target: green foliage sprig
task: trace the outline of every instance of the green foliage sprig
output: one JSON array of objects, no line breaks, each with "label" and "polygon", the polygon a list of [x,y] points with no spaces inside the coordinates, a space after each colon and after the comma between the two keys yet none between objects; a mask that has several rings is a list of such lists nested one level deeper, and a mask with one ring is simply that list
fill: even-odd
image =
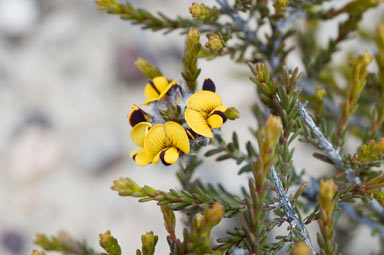
[{"label": "green foliage sprig", "polygon": [[158,17],[143,9],[135,8],[131,4],[127,2],[124,5],[117,0],[94,0],[97,5],[99,10],[107,12],[111,14],[120,15],[121,19],[131,20],[133,24],[141,25],[143,29],[150,29],[154,31],[165,29],[167,33],[179,28],[187,28],[192,27],[197,25],[193,20],[178,17],[174,20],[168,17],[161,13],[158,14]]},{"label": "green foliage sprig", "polygon": [[[90,255],[95,255],[97,254],[94,250],[90,248],[84,243],[78,242],[72,239],[68,234],[64,232],[60,232],[57,236],[48,237],[43,234],[37,234],[34,243],[42,248],[46,251],[55,251],[60,252],[63,254]],[[40,254],[46,254],[43,252],[39,252],[35,251],[34,253]]]},{"label": "green foliage sprig", "polygon": [[[354,53],[350,63],[336,64],[332,61],[335,52],[343,50],[341,43],[351,38],[359,28],[359,24],[367,10],[377,7],[383,0],[353,0],[340,7],[324,8],[325,0],[306,1],[300,0],[237,0],[233,2],[216,0],[216,5],[209,6],[203,3],[192,3],[185,17],[170,18],[162,13],[154,14],[127,3],[123,4],[116,0],[94,0],[100,10],[119,15],[144,29],[168,32],[178,30],[186,35],[184,55],[181,60],[183,81],[169,79],[149,61],[139,58],[135,64],[150,81],[144,86],[144,108],[133,105],[128,117],[132,130],[132,139],[138,147],[130,155],[139,166],[161,163],[166,166],[178,163],[176,177],[182,189],[171,189],[167,192],[146,185],[140,186],[130,178],[116,179],[112,187],[119,195],[138,198],[140,202],[155,201],[160,206],[166,231],[170,255],[193,254],[280,254],[307,255],[321,254],[332,255],[344,252],[344,245],[336,245],[341,231],[339,220],[348,217],[358,224],[368,225],[384,241],[384,174],[379,170],[384,160],[383,138],[384,126],[384,26],[379,24],[375,35],[367,35],[365,39],[377,48],[374,55],[367,51]],[[223,138],[221,128],[227,120],[237,121],[240,112],[234,107],[227,107],[219,95],[221,83],[216,85],[209,77],[200,85],[198,79],[200,74],[199,57],[212,60],[228,55],[246,70],[245,62],[250,68],[250,80],[254,83],[257,96],[252,104],[252,111],[258,124],[250,127],[252,139],[242,142],[235,131],[229,141]],[[238,187],[238,192],[231,192],[222,184],[208,183],[194,175],[204,167],[202,149],[205,157],[215,156],[216,161],[233,160],[238,167],[238,174],[248,179],[248,186]],[[305,170],[299,172],[294,166],[296,139],[314,148],[313,160],[318,159],[332,165],[332,170],[320,178],[304,182],[303,176],[309,177]],[[96,253],[84,244],[67,238],[38,235],[36,243],[47,251],[58,251],[64,254],[92,255]],[[330,39],[326,47],[319,46],[316,34],[322,23],[346,14],[346,19],[339,23],[337,36]],[[100,236],[100,246],[110,255],[122,254],[117,239],[108,231]],[[158,238],[152,231],[142,235],[142,246],[135,254],[154,255]],[[236,221],[224,232],[213,236],[212,230],[225,217]],[[345,153],[345,143],[352,136],[361,140],[360,146],[353,155]],[[306,226],[316,222],[320,229],[317,237],[319,251],[315,249]],[[287,59],[293,51],[300,53],[300,60],[304,70],[289,65]],[[180,213],[185,224],[182,236],[176,235],[176,212]],[[288,231],[278,236],[273,230],[285,226]],[[372,73],[368,67],[374,61],[379,69]],[[35,250],[32,255],[44,255],[44,251]],[[352,234],[352,225],[342,227]],[[295,47],[288,47],[288,40],[295,42]],[[339,83],[341,79],[346,82],[345,90]],[[208,40],[203,43],[204,34]]]},{"label": "green foliage sprig", "polygon": [[193,93],[196,89],[197,83],[196,81],[201,71],[197,66],[197,62],[199,53],[201,48],[200,39],[200,34],[197,29],[191,28],[188,33],[186,44],[185,54],[182,60],[184,65],[184,71],[182,75],[188,86]]}]

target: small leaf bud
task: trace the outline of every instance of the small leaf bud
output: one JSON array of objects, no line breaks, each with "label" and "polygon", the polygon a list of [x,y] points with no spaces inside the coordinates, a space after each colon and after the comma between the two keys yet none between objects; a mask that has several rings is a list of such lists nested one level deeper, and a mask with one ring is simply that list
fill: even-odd
[{"label": "small leaf bud", "polygon": [[141,192],[142,194],[142,189],[132,180],[129,178],[119,178],[118,180],[114,180],[114,183],[112,187],[110,188],[113,190],[118,191],[120,196],[130,196],[134,194],[132,193],[136,193],[138,197]]},{"label": "small leaf bud", "polygon": [[139,57],[135,62],[136,67],[139,69],[141,73],[150,79],[152,79],[159,76],[163,76],[162,75],[161,71],[150,62],[149,61]]},{"label": "small leaf bud", "polygon": [[335,195],[337,190],[337,186],[334,184],[333,179],[329,179],[325,181],[323,180],[320,181],[320,191],[318,199],[319,199],[320,208],[324,210],[327,214],[329,218],[332,213],[334,208],[335,203],[334,198]]},{"label": "small leaf bud", "polygon": [[223,49],[224,45],[224,41],[221,38],[219,34],[214,34],[209,36],[208,41],[205,46],[211,50],[211,51],[215,52],[219,52]]},{"label": "small leaf bud", "polygon": [[289,4],[289,0],[275,0],[273,5],[276,10],[277,13],[283,13],[285,12],[287,7]]},{"label": "small leaf bud", "polygon": [[33,250],[31,255],[45,255],[47,254],[43,251],[39,251],[34,249],[35,250]]},{"label": "small leaf bud", "polygon": [[203,3],[199,4],[194,2],[190,8],[189,7],[190,14],[191,12],[192,17],[201,20],[203,20],[210,16],[210,12],[209,8],[204,5]]},{"label": "small leaf bud", "polygon": [[269,142],[269,146],[272,148],[274,148],[279,140],[282,129],[282,125],[281,118],[278,116],[269,115],[264,128],[265,132],[266,135]]},{"label": "small leaf bud", "polygon": [[190,28],[188,34],[188,42],[189,40],[191,45],[198,43],[200,38],[200,34],[198,30],[194,28]]},{"label": "small leaf bud", "polygon": [[109,230],[104,233],[99,235],[100,240],[99,242],[101,247],[110,255],[121,255],[121,249],[118,243],[117,239],[115,239],[112,235],[111,237],[111,233]]},{"label": "small leaf bud", "polygon": [[153,255],[155,251],[155,247],[157,243],[158,239],[158,236],[154,235],[155,234],[151,231],[152,232],[147,232],[147,233],[141,236],[142,244],[142,251],[143,255]]}]

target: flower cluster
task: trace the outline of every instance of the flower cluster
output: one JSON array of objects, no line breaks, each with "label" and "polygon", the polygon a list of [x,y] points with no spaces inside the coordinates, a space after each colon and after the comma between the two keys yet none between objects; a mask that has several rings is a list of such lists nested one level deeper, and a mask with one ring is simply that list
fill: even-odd
[{"label": "flower cluster", "polygon": [[150,107],[151,113],[146,112],[138,106],[132,104],[132,109],[128,116],[128,121],[133,128],[131,132],[132,141],[139,147],[130,154],[137,164],[143,166],[152,163],[157,164],[160,160],[165,166],[175,163],[179,157],[190,153],[193,148],[192,144],[201,144],[202,140],[206,144],[213,135],[216,129],[220,128],[228,118],[232,119],[234,109],[223,105],[220,96],[215,93],[216,89],[214,82],[210,79],[206,78],[200,91],[192,93],[187,89],[178,84],[176,80],[170,81],[163,76],[157,76],[147,83],[145,87],[144,92],[146,99],[142,105]]}]

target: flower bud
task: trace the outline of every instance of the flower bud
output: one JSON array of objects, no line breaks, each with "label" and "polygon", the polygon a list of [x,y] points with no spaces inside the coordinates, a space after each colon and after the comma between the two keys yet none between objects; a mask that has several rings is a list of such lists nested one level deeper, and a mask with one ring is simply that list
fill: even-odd
[{"label": "flower bud", "polygon": [[290,0],[275,0],[273,5],[276,10],[277,13],[284,13],[286,10],[287,5],[288,7],[289,1]]},{"label": "flower bud", "polygon": [[212,227],[218,224],[221,220],[224,214],[224,209],[223,205],[218,202],[217,202],[210,208],[205,210],[204,212],[204,216],[207,223]]},{"label": "flower bud", "polygon": [[214,52],[218,52],[222,50],[224,46],[224,43],[220,36],[221,35],[215,34],[209,36],[208,41],[205,46],[210,49],[210,50]]},{"label": "flower bud", "polygon": [[121,255],[121,249],[118,243],[117,239],[112,236],[110,231],[108,231],[103,234],[101,234],[99,235],[100,241],[99,240],[100,245],[108,254],[113,255]]},{"label": "flower bud", "polygon": [[323,99],[326,95],[326,91],[323,89],[317,88],[316,86],[316,92],[315,96],[316,94],[316,99],[320,101],[323,101]]},{"label": "flower bud", "polygon": [[234,107],[229,107],[225,112],[226,117],[231,120],[235,120],[235,119],[239,118],[239,111]]},{"label": "flower bud", "polygon": [[383,137],[381,138],[380,138],[377,144],[377,149],[380,153],[384,153],[384,137]]},{"label": "flower bud", "polygon": [[279,140],[282,129],[282,126],[281,119],[279,116],[269,115],[264,128],[265,131],[264,131],[268,139],[269,145],[272,148],[274,148]]},{"label": "flower bud", "polygon": [[142,244],[142,248],[143,254],[154,254],[155,248],[156,245],[158,240],[158,236],[154,235],[155,234],[151,231],[152,232],[147,232],[147,233],[141,236]]},{"label": "flower bud", "polygon": [[216,16],[216,13],[217,11],[208,7],[202,3],[200,4],[194,2],[190,8],[189,9],[190,12],[193,18],[201,20],[205,20]]},{"label": "flower bud", "polygon": [[43,251],[39,251],[34,249],[32,252],[32,255],[45,255],[47,254]]},{"label": "flower bud", "polygon": [[137,185],[132,179],[128,178],[119,178],[118,180],[114,180],[114,183],[111,189],[119,192],[119,195],[124,196],[130,196],[134,193],[137,193],[142,192],[140,186]]},{"label": "flower bud", "polygon": [[191,45],[198,43],[200,38],[200,34],[198,30],[194,28],[190,28],[188,32],[188,42],[189,40]]},{"label": "flower bud", "polygon": [[290,254],[295,255],[310,255],[312,252],[311,248],[307,246],[304,242],[298,242],[293,246],[292,253]]},{"label": "flower bud", "polygon": [[334,198],[335,195],[337,190],[337,186],[334,184],[333,179],[329,179],[325,181],[323,180],[320,181],[320,192],[318,198],[320,206],[320,208],[326,212],[328,218],[332,214],[334,207],[335,203]]}]

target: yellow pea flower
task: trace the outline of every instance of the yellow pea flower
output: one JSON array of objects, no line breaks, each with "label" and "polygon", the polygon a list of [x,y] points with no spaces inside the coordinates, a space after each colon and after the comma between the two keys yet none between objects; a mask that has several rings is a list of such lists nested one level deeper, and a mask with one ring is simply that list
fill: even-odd
[{"label": "yellow pea flower", "polygon": [[164,165],[168,165],[172,164],[176,162],[181,152],[186,153],[190,153],[190,145],[188,137],[186,132],[183,127],[179,124],[175,122],[168,122],[164,124],[159,124],[152,127],[145,136],[143,145],[144,147],[139,159],[135,158],[136,163],[140,165],[145,165],[151,162],[157,164],[161,160]]},{"label": "yellow pea flower", "polygon": [[158,76],[154,78],[148,83],[146,85],[144,92],[146,99],[146,101],[142,104],[144,105],[148,105],[152,102],[157,101],[162,99],[171,88],[175,85],[176,85],[176,80],[173,80],[173,81],[169,83],[167,79],[163,76]]},{"label": "yellow pea flower", "polygon": [[222,105],[222,101],[219,95],[210,90],[203,90],[193,94],[187,101],[187,108],[185,111],[185,119],[189,127],[195,132],[203,136],[211,138],[213,137],[212,128],[220,128],[226,120],[227,118],[224,113],[227,109],[227,106]]},{"label": "yellow pea flower", "polygon": [[148,122],[140,122],[134,126],[131,132],[131,136],[132,140],[135,144],[139,146],[139,148],[131,152],[130,156],[134,159],[136,163],[142,166],[144,166],[150,163],[152,161],[148,160],[147,154],[144,150],[144,141],[147,134],[149,130],[152,126],[152,124]]},{"label": "yellow pea flower", "polygon": [[147,122],[149,121],[149,117],[147,113],[146,113],[136,105],[131,105],[131,107],[132,109],[128,115],[128,118],[129,124],[133,127],[137,124],[141,122]]}]

